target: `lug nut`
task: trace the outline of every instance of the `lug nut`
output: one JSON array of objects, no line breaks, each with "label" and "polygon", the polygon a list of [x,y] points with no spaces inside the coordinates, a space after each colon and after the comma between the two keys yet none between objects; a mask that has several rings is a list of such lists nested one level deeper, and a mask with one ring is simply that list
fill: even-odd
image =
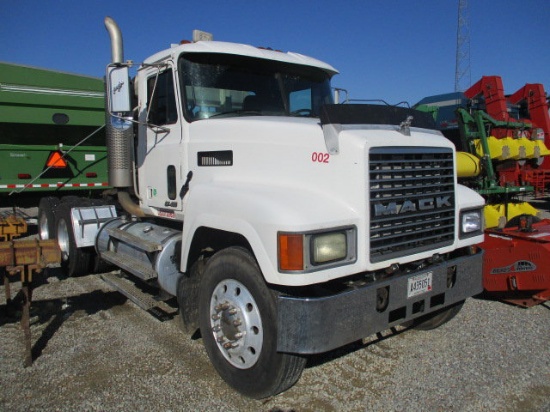
[{"label": "lug nut", "polygon": [[227,303],[220,303],[222,304],[218,304],[215,308],[216,311],[219,312],[226,310],[229,308],[229,304]]}]

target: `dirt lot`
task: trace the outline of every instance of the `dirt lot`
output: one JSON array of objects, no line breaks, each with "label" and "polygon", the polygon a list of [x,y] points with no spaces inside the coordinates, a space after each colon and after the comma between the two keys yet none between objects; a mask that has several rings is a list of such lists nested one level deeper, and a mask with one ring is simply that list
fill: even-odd
[{"label": "dirt lot", "polygon": [[[200,339],[192,340],[181,332],[175,319],[161,321],[134,305],[95,275],[67,279],[57,268],[37,277],[31,320],[32,343],[34,359],[33,367],[23,368],[23,334],[17,316],[6,316],[4,286],[0,287],[0,411],[117,411],[128,410],[151,411],[215,410],[232,411],[386,411],[390,410],[455,411],[550,411],[550,303],[524,309],[491,300],[469,299],[460,314],[449,323],[434,331],[394,330],[385,332],[327,354],[311,357],[299,382],[284,394],[261,401],[245,399],[226,386],[209,363]],[[12,293],[16,293],[21,284],[12,282]]]}]

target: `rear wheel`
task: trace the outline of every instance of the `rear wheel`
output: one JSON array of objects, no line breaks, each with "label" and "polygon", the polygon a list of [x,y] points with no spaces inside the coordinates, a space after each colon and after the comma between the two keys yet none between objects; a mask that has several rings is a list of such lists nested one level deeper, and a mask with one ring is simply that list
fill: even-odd
[{"label": "rear wheel", "polygon": [[58,203],[58,199],[54,197],[42,197],[39,203],[38,210],[38,235],[41,240],[51,239],[55,239],[56,235],[56,228],[55,209]]},{"label": "rear wheel", "polygon": [[274,395],[288,389],[299,379],[306,362],[305,358],[299,356],[277,352],[277,332],[276,293],[268,288],[254,259],[248,251],[240,248],[228,248],[217,253],[207,263],[200,283],[199,314],[199,321],[201,333],[208,356],[221,377],[232,387],[246,396],[259,399]]},{"label": "rear wheel", "polygon": [[412,321],[412,325],[415,329],[422,330],[430,330],[438,328],[452,319],[458,314],[464,305],[464,300],[449,307],[429,314],[416,319]]},{"label": "rear wheel", "polygon": [[88,248],[78,248],[75,239],[71,222],[71,207],[76,206],[69,202],[61,205],[58,209],[56,230],[57,234],[57,240],[61,253],[62,260],[61,265],[68,276],[77,276],[87,274],[89,270],[92,253]]}]

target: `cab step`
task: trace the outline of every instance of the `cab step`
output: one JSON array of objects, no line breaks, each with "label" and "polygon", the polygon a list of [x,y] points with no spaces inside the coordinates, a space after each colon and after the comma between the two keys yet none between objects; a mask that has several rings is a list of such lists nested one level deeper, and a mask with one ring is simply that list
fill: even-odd
[{"label": "cab step", "polygon": [[113,288],[124,295],[138,306],[151,314],[161,321],[165,321],[174,318],[178,311],[178,309],[171,306],[162,300],[158,300],[150,294],[144,292],[140,289],[130,280],[118,271],[102,274],[100,277]]},{"label": "cab step", "polygon": [[124,270],[129,272],[143,280],[148,280],[157,278],[158,276],[157,272],[149,265],[146,264],[140,260],[133,258],[130,256],[117,254],[111,251],[101,252],[101,257],[108,262],[117,266]]}]

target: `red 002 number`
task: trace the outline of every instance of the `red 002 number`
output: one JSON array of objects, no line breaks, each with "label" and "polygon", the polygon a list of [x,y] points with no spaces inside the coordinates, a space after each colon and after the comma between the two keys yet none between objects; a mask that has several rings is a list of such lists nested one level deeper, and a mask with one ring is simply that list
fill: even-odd
[{"label": "red 002 number", "polygon": [[329,153],[315,152],[313,152],[311,158],[312,162],[323,163],[329,163],[329,159],[330,157]]}]

